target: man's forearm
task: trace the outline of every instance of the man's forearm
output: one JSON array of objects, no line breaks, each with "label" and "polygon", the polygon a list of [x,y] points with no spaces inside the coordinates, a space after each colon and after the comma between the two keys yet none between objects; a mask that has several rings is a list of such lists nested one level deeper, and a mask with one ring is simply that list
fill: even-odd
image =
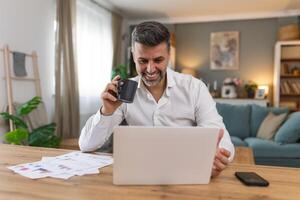
[{"label": "man's forearm", "polygon": [[101,116],[100,112],[98,111],[97,113],[89,118],[81,132],[81,134],[79,140],[79,146],[81,150],[81,151],[85,152],[89,151],[93,151],[99,148],[104,144],[111,134],[112,133],[113,125],[113,116]]}]

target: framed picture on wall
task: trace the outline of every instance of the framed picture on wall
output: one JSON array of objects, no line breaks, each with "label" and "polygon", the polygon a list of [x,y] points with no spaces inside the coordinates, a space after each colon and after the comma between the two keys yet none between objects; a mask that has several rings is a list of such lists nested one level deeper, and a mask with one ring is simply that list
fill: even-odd
[{"label": "framed picture on wall", "polygon": [[210,44],[210,69],[215,70],[238,70],[239,68],[239,32],[235,31],[230,31],[232,32],[215,32],[211,33]]}]

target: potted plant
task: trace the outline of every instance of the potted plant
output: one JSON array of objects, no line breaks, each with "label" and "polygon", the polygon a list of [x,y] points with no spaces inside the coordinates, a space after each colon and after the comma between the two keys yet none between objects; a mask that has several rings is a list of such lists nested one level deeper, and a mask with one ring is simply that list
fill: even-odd
[{"label": "potted plant", "polygon": [[61,139],[54,134],[56,128],[56,124],[52,123],[41,126],[30,131],[28,126],[22,118],[27,115],[35,109],[36,109],[41,102],[41,97],[36,96],[27,102],[18,107],[15,116],[5,112],[0,113],[1,117],[6,120],[12,120],[15,128],[13,131],[7,132],[4,136],[4,141],[10,144],[23,145],[35,146],[46,147],[50,147],[54,148],[59,146]]},{"label": "potted plant", "polygon": [[112,69],[112,74],[111,78],[112,80],[115,76],[120,75],[121,79],[127,79],[128,77],[127,70],[127,66],[123,64],[120,64],[118,65]]},{"label": "potted plant", "polygon": [[244,85],[244,88],[247,94],[247,97],[250,98],[254,98],[256,90],[258,87],[258,85],[252,81],[250,81]]}]

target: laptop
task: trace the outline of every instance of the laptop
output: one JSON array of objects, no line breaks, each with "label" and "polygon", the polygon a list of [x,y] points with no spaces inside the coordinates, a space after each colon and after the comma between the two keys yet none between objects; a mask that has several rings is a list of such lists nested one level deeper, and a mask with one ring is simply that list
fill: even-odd
[{"label": "laptop", "polygon": [[185,184],[208,184],[210,180],[214,157],[215,156],[217,141],[219,130],[218,128],[184,127],[150,127],[128,126],[119,126],[114,129],[114,138],[113,156],[114,160],[113,169],[113,183],[116,185],[162,185]]}]

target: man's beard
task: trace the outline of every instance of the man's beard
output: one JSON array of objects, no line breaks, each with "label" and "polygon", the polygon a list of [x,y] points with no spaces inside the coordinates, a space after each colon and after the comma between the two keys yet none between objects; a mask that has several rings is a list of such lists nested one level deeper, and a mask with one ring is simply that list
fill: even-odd
[{"label": "man's beard", "polygon": [[142,73],[142,76],[141,77],[145,85],[149,87],[158,85],[164,77],[166,75],[166,71],[159,71],[158,78],[155,80],[147,80],[146,77],[147,76],[146,73]]}]

